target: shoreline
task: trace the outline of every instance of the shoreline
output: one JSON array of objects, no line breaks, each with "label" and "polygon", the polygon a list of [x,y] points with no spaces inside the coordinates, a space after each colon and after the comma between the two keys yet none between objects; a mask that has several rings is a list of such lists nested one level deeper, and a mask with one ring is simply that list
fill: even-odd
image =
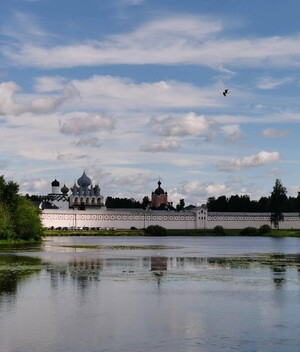
[{"label": "shoreline", "polygon": [[[79,236],[105,237],[109,236],[120,237],[122,236],[127,237],[153,237],[153,235],[149,235],[145,234],[143,230],[138,230],[118,229],[116,230],[104,230],[100,231],[86,230],[45,230],[43,237],[41,241],[36,241],[32,240],[28,241],[20,240],[14,240],[0,239],[0,246],[11,245],[25,245],[38,244],[42,242],[44,238],[49,237],[57,237],[68,236],[66,237]],[[167,230],[167,234],[163,237],[179,236],[184,237],[254,237],[267,237],[280,238],[291,237],[300,238],[300,230],[278,230],[272,229],[270,233],[264,234],[252,234],[243,235],[239,233],[242,230],[226,230],[225,234],[217,234],[212,231],[214,230],[202,230],[197,229],[193,230]]]},{"label": "shoreline", "polygon": [[[198,236],[229,237],[236,236],[243,237],[247,236],[258,237],[300,237],[300,230],[282,230],[272,229],[270,233],[264,234],[250,234],[244,235],[239,232],[243,229],[237,230],[238,229],[225,230],[225,234],[218,234],[211,230],[204,230],[200,229],[190,230],[175,230],[167,229],[167,233],[164,237],[173,236]],[[45,230],[44,236],[94,236],[99,237],[104,236],[141,236],[150,237],[149,235],[145,234],[143,230],[115,229],[117,230],[104,230],[100,231],[88,230]]]}]

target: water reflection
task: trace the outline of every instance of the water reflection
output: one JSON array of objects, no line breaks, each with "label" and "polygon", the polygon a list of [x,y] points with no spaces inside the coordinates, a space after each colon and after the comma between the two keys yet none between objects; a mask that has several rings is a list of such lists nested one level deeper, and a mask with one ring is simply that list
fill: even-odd
[{"label": "water reflection", "polygon": [[167,269],[167,262],[168,258],[166,257],[160,257],[156,256],[158,257],[151,257],[151,271],[166,271]]},{"label": "water reflection", "polygon": [[0,298],[4,295],[15,295],[17,291],[18,282],[19,283],[34,274],[40,272],[41,268],[41,259],[37,258],[33,258],[24,256],[19,256],[7,254],[5,255],[0,255]]},{"label": "water reflection", "polygon": [[244,274],[252,271],[258,268],[268,268],[271,273],[270,277],[277,288],[281,288],[286,281],[286,273],[289,268],[294,268],[299,270],[300,265],[299,256],[286,255],[269,255],[254,257],[192,257],[170,257],[158,255],[159,256],[146,256],[127,258],[117,258],[87,257],[75,257],[65,262],[53,262],[43,261],[43,267],[50,275],[52,288],[57,288],[59,280],[63,281],[70,277],[83,290],[93,282],[97,282],[103,279],[126,280],[131,279],[148,280],[154,277],[159,278],[165,277],[169,279],[177,277],[183,280],[189,279],[193,277],[198,278],[207,278],[213,275],[217,275],[225,269],[235,269],[236,273],[240,272]]},{"label": "water reflection", "polygon": [[63,281],[68,277],[71,277],[74,281],[78,283],[78,287],[82,289],[86,288],[91,281],[100,281],[100,273],[103,268],[103,259],[98,259],[88,258],[86,259],[75,259],[67,263],[56,263],[52,264],[50,263],[45,265],[46,271],[50,273],[51,283],[52,288],[57,288],[59,279]]},{"label": "water reflection", "polygon": [[[172,275],[197,275],[200,273],[204,275],[216,269],[220,270],[224,268],[239,269],[248,269],[260,267],[266,267],[270,269],[272,278],[277,287],[281,286],[285,283],[287,269],[293,267],[300,271],[300,256],[291,254],[287,255],[280,254],[240,257],[191,257],[146,256],[127,258],[105,258],[92,256],[74,257],[66,262],[54,261],[45,260],[31,256],[20,256],[12,254],[4,254],[0,256],[0,294],[3,292],[13,293],[17,291],[17,282],[37,272],[43,268],[50,276],[52,287],[57,287],[58,279],[64,280],[69,277],[78,283],[81,288],[85,288],[89,282],[102,280],[101,278],[118,277],[127,278],[132,277],[141,278],[146,274],[151,274],[155,276]],[[125,274],[136,274],[130,276]]]},{"label": "water reflection", "polygon": [[282,266],[279,266],[271,268],[271,270],[273,273],[273,280],[276,288],[281,288],[286,281],[285,275],[286,273],[286,266],[284,265],[280,265]]},{"label": "water reflection", "polygon": [[[26,256],[0,254],[0,318],[1,351],[61,352],[104,351],[135,352],[170,351],[207,351],[211,352],[254,351],[274,352],[297,351],[299,344],[299,310],[300,264],[299,255],[287,255],[257,254],[241,256],[216,256],[220,253],[214,250],[216,257],[203,254],[200,247],[186,253],[186,249],[175,251],[110,251],[30,253]],[[7,296],[13,296],[14,305],[8,303]]]}]

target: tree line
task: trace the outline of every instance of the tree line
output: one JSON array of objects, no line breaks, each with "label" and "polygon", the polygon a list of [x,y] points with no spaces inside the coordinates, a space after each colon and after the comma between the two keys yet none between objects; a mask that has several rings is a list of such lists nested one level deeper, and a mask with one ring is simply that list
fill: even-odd
[{"label": "tree line", "polygon": [[185,205],[184,199],[180,199],[179,203],[176,206],[176,208],[169,204],[164,204],[160,207],[159,208],[153,207],[151,207],[151,202],[148,196],[145,196],[142,201],[142,202],[136,200],[132,198],[121,198],[117,197],[115,198],[113,197],[109,196],[106,198],[105,205],[106,207],[111,209],[115,208],[123,208],[128,209],[132,208],[137,209],[147,209],[149,208],[153,210],[163,210],[168,209],[177,210],[179,211],[184,209]]},{"label": "tree line", "polygon": [[39,209],[33,205],[31,201],[18,194],[19,190],[18,184],[12,181],[6,181],[2,174],[0,177],[0,239],[11,240],[40,240],[43,234],[43,229],[39,214]]},{"label": "tree line", "polygon": [[269,197],[262,197],[257,201],[251,201],[249,195],[233,195],[229,197],[224,196],[224,195],[217,198],[213,197],[208,198],[207,205],[208,211],[223,212],[265,212],[270,213],[270,220],[275,228],[279,228],[279,223],[284,220],[283,212],[292,212],[300,214],[300,193],[299,191],[297,197],[287,197],[287,190],[279,179],[276,179],[273,189]]},{"label": "tree line", "polygon": [[150,203],[149,197],[145,196],[142,202],[135,200],[132,198],[122,198],[116,197],[116,198],[109,196],[108,195],[105,202],[105,206],[108,208],[125,208],[146,209],[147,207]]},{"label": "tree line", "polygon": [[282,186],[281,180],[276,180],[275,185],[272,193],[267,197],[262,197],[258,200],[251,200],[248,195],[231,195],[229,198],[224,195],[217,197],[219,198],[212,197],[208,198],[207,205],[208,211],[215,212],[272,212],[274,206],[275,198],[280,196],[280,208],[282,212],[299,212],[300,208],[300,193],[299,191],[297,197],[289,197],[285,194],[287,193],[286,188]]}]

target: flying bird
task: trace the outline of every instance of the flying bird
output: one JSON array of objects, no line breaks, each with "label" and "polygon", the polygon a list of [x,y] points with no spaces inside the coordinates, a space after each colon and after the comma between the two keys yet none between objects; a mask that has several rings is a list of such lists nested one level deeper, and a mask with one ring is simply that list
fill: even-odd
[{"label": "flying bird", "polygon": [[223,94],[226,98],[227,94],[229,94],[229,89],[225,89],[223,92]]}]

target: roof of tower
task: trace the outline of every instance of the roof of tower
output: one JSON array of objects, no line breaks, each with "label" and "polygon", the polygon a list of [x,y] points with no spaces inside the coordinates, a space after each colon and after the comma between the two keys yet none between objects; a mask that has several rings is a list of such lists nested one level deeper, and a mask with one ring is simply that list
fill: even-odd
[{"label": "roof of tower", "polygon": [[163,189],[161,187],[161,183],[159,179],[158,183],[158,187],[154,192],[156,195],[160,195],[165,193]]},{"label": "roof of tower", "polygon": [[56,179],[50,184],[54,187],[59,187],[60,185],[59,181],[57,181]]},{"label": "roof of tower", "polygon": [[64,184],[65,185],[61,188],[61,192],[64,194],[69,192],[69,188]]},{"label": "roof of tower", "polygon": [[90,178],[86,175],[85,170],[82,175],[77,181],[78,185],[81,186],[90,186],[92,182]]}]

